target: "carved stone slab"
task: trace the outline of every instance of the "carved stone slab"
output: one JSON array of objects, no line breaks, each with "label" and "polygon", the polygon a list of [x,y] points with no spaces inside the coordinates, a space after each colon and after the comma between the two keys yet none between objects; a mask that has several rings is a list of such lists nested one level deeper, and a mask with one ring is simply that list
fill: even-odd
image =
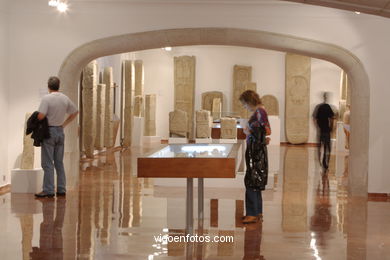
[{"label": "carved stone slab", "polygon": [[94,97],[94,89],[97,83],[97,68],[96,61],[92,61],[84,68],[83,73],[82,91],[82,95],[83,103],[82,101],[83,109],[83,139],[84,149],[85,153],[88,158],[94,158],[94,153],[95,129],[96,124],[94,120],[95,118],[96,112],[94,108],[96,108]]},{"label": "carved stone slab", "polygon": [[293,54],[286,54],[286,79],[285,100],[286,104],[285,109],[286,112],[285,121],[287,141],[293,144],[300,144],[308,142],[309,132],[310,99],[310,87],[311,65],[311,58],[309,57]]},{"label": "carved stone slab", "polygon": [[134,105],[134,116],[139,117],[143,117],[143,111],[144,100],[143,96],[135,96]]},{"label": "carved stone slab", "polygon": [[105,84],[98,84],[96,88],[96,131],[95,144],[95,148],[99,150],[103,149],[104,145],[104,130],[105,110]]},{"label": "carved stone slab", "polygon": [[194,138],[193,124],[194,114],[194,106],[195,84],[195,56],[182,56],[178,57],[174,57],[174,110],[181,110],[186,112],[188,119],[187,123],[188,123],[186,132],[189,132],[189,138],[192,139]]},{"label": "carved stone slab", "polygon": [[145,122],[144,135],[147,136],[156,136],[156,95],[154,94],[149,94],[145,96]]},{"label": "carved stone slab", "polygon": [[265,95],[261,97],[261,100],[266,110],[268,115],[272,115],[279,116],[279,106],[278,101],[276,97],[272,95]]},{"label": "carved stone slab", "polygon": [[144,72],[143,61],[141,60],[137,60],[135,61],[134,62],[134,91],[135,89],[134,95],[137,96],[143,96],[144,92]]},{"label": "carved stone slab", "polygon": [[178,136],[179,137],[187,137],[188,135],[188,120],[187,113],[184,111],[180,110],[176,110],[174,111],[169,113],[169,125],[170,137]]},{"label": "carved stone slab", "polygon": [[221,118],[221,139],[236,139],[237,137],[237,120],[234,118]]},{"label": "carved stone slab", "polygon": [[105,119],[104,124],[105,122],[104,129],[105,129],[104,134],[104,146],[107,147],[112,147],[113,133],[112,117],[113,111],[113,91],[114,87],[113,78],[113,71],[112,67],[107,67],[105,68],[104,69],[103,78],[103,82],[106,86],[105,91]]},{"label": "carved stone slab", "polygon": [[206,110],[202,110],[200,111],[196,111],[196,138],[211,138],[212,121],[212,117],[211,116],[210,111]]},{"label": "carved stone slab", "polygon": [[123,87],[124,88],[123,92],[124,98],[124,105],[123,120],[124,124],[123,133],[123,146],[126,147],[130,147],[131,145],[132,127],[132,96],[133,95],[132,90],[132,61],[130,60],[125,60],[122,64]]},{"label": "carved stone slab", "polygon": [[220,119],[222,114],[222,102],[220,98],[215,98],[213,99],[212,108],[212,119]]},{"label": "carved stone slab", "polygon": [[221,100],[221,104],[223,104],[223,93],[218,91],[212,91],[210,92],[206,92],[202,93],[202,110],[205,110],[212,111],[213,104],[213,100],[216,98],[218,98]]},{"label": "carved stone slab", "polygon": [[31,113],[27,113],[24,128],[23,137],[24,135],[23,144],[23,149],[21,163],[21,169],[34,169],[34,152],[33,139],[31,138],[31,134],[27,135],[24,133],[26,133],[27,123],[28,118],[31,116]]},{"label": "carved stone slab", "polygon": [[233,91],[232,110],[234,113],[243,118],[247,118],[248,117],[248,113],[246,109],[244,108],[239,100],[239,96],[247,89],[247,83],[251,82],[252,76],[252,67],[250,66],[243,66],[236,65],[234,66],[233,79]]}]

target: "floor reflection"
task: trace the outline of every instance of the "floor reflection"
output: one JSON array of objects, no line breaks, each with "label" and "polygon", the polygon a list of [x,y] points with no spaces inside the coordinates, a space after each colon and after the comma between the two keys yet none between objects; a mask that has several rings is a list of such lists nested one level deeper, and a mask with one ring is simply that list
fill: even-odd
[{"label": "floor reflection", "polygon": [[161,180],[136,178],[136,155],[150,151],[153,146],[110,153],[82,163],[78,190],[67,194],[66,198],[36,200],[29,194],[6,194],[0,197],[0,228],[5,231],[0,233],[0,249],[3,253],[1,259],[143,259],[151,260],[178,259],[222,259],[227,260],[250,259],[386,259],[389,252],[390,202],[368,202],[348,197],[348,154],[331,154],[329,171],[325,172],[319,167],[316,148],[298,147],[280,147],[281,165],[274,187],[264,191],[264,222],[244,226],[240,220],[244,214],[244,184],[236,180],[228,181],[205,181],[204,218],[198,226],[196,200],[194,201],[195,235],[232,236],[235,242],[188,243],[184,242],[158,242],[153,238],[161,233],[174,237],[185,235],[185,181],[171,180],[165,183]]}]

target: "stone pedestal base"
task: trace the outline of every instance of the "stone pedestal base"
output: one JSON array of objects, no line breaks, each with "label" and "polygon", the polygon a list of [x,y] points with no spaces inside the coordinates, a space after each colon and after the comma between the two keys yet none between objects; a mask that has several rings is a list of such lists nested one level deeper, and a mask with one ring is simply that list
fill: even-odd
[{"label": "stone pedestal base", "polygon": [[168,144],[184,144],[188,143],[188,138],[171,137],[170,137],[168,140]]},{"label": "stone pedestal base", "polygon": [[159,136],[144,136],[143,138],[143,142],[146,144],[153,143],[161,143],[161,137]]},{"label": "stone pedestal base", "polygon": [[43,176],[43,169],[39,168],[37,169],[28,170],[20,169],[13,169],[11,172],[11,192],[14,193],[36,193],[40,192],[42,188]]},{"label": "stone pedestal base", "polygon": [[196,138],[195,141],[195,143],[204,144],[208,144],[213,142],[211,138]]},{"label": "stone pedestal base", "polygon": [[144,118],[142,117],[134,117],[133,124],[132,137],[132,141],[131,146],[138,147],[139,147],[143,146],[143,142],[144,124]]},{"label": "stone pedestal base", "polygon": [[213,143],[224,144],[233,143],[237,143],[237,139],[213,139]]}]

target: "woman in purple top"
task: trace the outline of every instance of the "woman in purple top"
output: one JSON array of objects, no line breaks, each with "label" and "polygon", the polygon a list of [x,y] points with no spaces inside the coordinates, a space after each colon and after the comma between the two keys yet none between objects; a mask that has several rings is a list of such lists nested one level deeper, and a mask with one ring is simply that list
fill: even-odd
[{"label": "woman in purple top", "polygon": [[245,201],[246,215],[243,219],[243,223],[252,223],[256,222],[262,218],[263,209],[262,204],[262,198],[261,191],[264,190],[267,183],[268,171],[267,144],[268,140],[267,136],[271,134],[271,130],[267,114],[261,102],[259,95],[255,92],[251,90],[247,90],[241,94],[239,99],[244,107],[249,111],[253,113],[248,121],[248,124],[244,131],[247,136],[247,147],[245,155],[246,166],[245,183],[246,190]]}]

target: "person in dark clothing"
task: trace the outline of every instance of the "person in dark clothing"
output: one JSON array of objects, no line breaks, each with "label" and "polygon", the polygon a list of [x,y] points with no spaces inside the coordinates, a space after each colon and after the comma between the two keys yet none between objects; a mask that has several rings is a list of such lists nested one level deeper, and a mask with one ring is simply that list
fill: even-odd
[{"label": "person in dark clothing", "polygon": [[[335,117],[335,113],[333,111],[331,107],[327,102],[328,102],[329,93],[326,92],[323,94],[324,102],[316,106],[315,111],[314,109],[313,117],[319,130],[319,143],[320,145],[318,151],[318,156],[320,163],[325,170],[327,170],[329,166],[330,155],[331,151],[331,133],[333,129],[333,121]],[[321,150],[323,155],[321,160]]]}]

